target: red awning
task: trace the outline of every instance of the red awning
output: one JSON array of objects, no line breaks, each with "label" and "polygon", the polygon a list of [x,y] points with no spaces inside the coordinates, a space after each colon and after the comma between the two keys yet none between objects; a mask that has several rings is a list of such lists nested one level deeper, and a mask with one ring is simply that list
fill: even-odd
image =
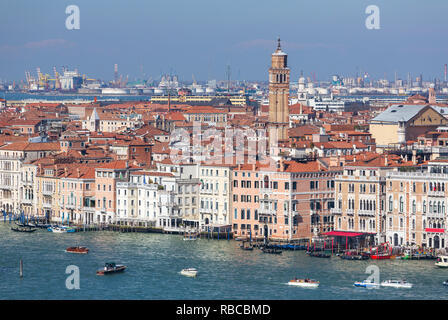
[{"label": "red awning", "polygon": [[442,233],[444,233],[445,230],[440,228],[427,228],[426,227],[425,232],[427,232]]},{"label": "red awning", "polygon": [[323,235],[332,236],[336,236],[351,237],[355,237],[360,236],[366,234],[366,233],[353,232],[339,231],[329,231],[331,232],[323,233]]}]

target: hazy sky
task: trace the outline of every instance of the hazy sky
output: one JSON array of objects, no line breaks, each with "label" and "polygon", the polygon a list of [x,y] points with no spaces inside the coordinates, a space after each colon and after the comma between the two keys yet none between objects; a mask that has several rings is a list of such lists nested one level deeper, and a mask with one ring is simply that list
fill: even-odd
[{"label": "hazy sky", "polygon": [[[297,82],[301,69],[307,77],[314,71],[319,80],[328,80],[332,74],[353,75],[357,72],[367,72],[374,78],[386,76],[393,80],[395,70],[403,80],[410,71],[413,78],[423,72],[423,79],[443,78],[443,65],[448,62],[448,18],[448,0],[442,0],[277,0],[124,0],[120,1],[104,0],[0,0],[0,79],[23,80],[25,69],[35,75],[37,66],[45,73],[53,74],[53,66],[75,68],[92,78],[113,79],[113,64],[118,63],[120,73],[132,80],[144,76],[159,79],[161,73],[177,73],[182,80],[191,80],[193,73],[197,80],[224,79],[227,64],[231,65],[231,78],[243,80],[267,80],[267,72],[270,62],[270,55],[275,49],[277,36],[281,37],[283,50],[289,54],[288,61],[293,80]],[[80,8],[80,30],[66,30],[66,6],[74,4]],[[377,5],[380,10],[380,30],[368,30],[365,25],[367,5]]]}]

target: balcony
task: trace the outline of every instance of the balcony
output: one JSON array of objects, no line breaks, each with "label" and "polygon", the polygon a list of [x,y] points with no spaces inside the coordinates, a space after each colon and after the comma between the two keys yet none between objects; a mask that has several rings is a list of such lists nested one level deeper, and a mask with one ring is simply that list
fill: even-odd
[{"label": "balcony", "polygon": [[337,215],[342,215],[342,209],[338,208],[332,208],[331,211],[332,214]]},{"label": "balcony", "polygon": [[43,208],[52,208],[52,203],[42,203]]},{"label": "balcony", "polygon": [[14,190],[14,187],[11,185],[4,184],[0,184],[0,189],[7,190]]},{"label": "balcony", "polygon": [[31,199],[22,199],[22,204],[31,205],[33,204],[33,200]]},{"label": "balcony", "polygon": [[48,190],[44,189],[43,191],[42,189],[42,194],[46,196],[52,196],[54,194],[54,190]]},{"label": "balcony", "polygon": [[277,211],[271,208],[265,208],[264,206],[260,206],[259,211],[258,209],[258,214],[260,215],[271,216],[276,215]]},{"label": "balcony", "polygon": [[444,191],[428,191],[428,196],[443,197],[444,197],[445,193]]},{"label": "balcony", "polygon": [[354,209],[347,209],[346,212],[347,215],[354,215]]},{"label": "balcony", "polygon": [[361,216],[375,216],[375,213],[377,212],[370,210],[358,210],[358,215]]}]

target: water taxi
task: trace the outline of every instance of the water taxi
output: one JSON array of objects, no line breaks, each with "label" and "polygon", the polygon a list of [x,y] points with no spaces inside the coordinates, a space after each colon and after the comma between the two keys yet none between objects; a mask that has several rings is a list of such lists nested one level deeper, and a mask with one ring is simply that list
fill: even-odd
[{"label": "water taxi", "polygon": [[312,279],[296,279],[296,278],[294,279],[289,281],[288,284],[289,285],[302,287],[307,288],[316,288],[319,286],[320,282]]},{"label": "water taxi", "polygon": [[104,268],[97,271],[96,274],[99,275],[104,275],[114,273],[123,272],[127,267],[123,265],[118,265],[112,262],[113,263],[105,263],[105,264]]},{"label": "water taxi", "polygon": [[437,262],[434,264],[439,267],[444,268],[448,267],[448,256],[440,256],[437,258]]},{"label": "water taxi", "polygon": [[410,283],[406,282],[406,280],[386,280],[381,283],[381,286],[385,287],[404,288],[412,288],[413,285]]},{"label": "water taxi", "polygon": [[355,282],[354,285],[355,287],[372,288],[379,288],[380,286],[380,284],[375,282],[372,280],[366,280],[359,282]]},{"label": "water taxi", "polygon": [[198,273],[197,269],[193,268],[185,268],[187,269],[182,269],[180,272],[180,274],[185,276],[192,277],[196,277],[197,273]]},{"label": "water taxi", "polygon": [[70,253],[87,254],[89,251],[89,249],[85,247],[79,246],[75,247],[69,247],[64,251]]}]

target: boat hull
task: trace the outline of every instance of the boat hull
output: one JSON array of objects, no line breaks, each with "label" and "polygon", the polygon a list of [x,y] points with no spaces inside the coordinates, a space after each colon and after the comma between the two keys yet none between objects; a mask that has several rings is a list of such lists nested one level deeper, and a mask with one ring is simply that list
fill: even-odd
[{"label": "boat hull", "polygon": [[198,272],[196,271],[198,270],[189,270],[183,269],[185,270],[181,270],[180,274],[188,277],[196,277]]},{"label": "boat hull", "polygon": [[355,287],[370,288],[379,288],[380,286],[380,284],[373,283],[359,282],[355,282],[354,285]]},{"label": "boat hull", "polygon": [[317,281],[309,281],[307,282],[303,280],[292,280],[288,282],[288,285],[293,286],[295,286],[305,288],[316,288],[321,284]]}]

